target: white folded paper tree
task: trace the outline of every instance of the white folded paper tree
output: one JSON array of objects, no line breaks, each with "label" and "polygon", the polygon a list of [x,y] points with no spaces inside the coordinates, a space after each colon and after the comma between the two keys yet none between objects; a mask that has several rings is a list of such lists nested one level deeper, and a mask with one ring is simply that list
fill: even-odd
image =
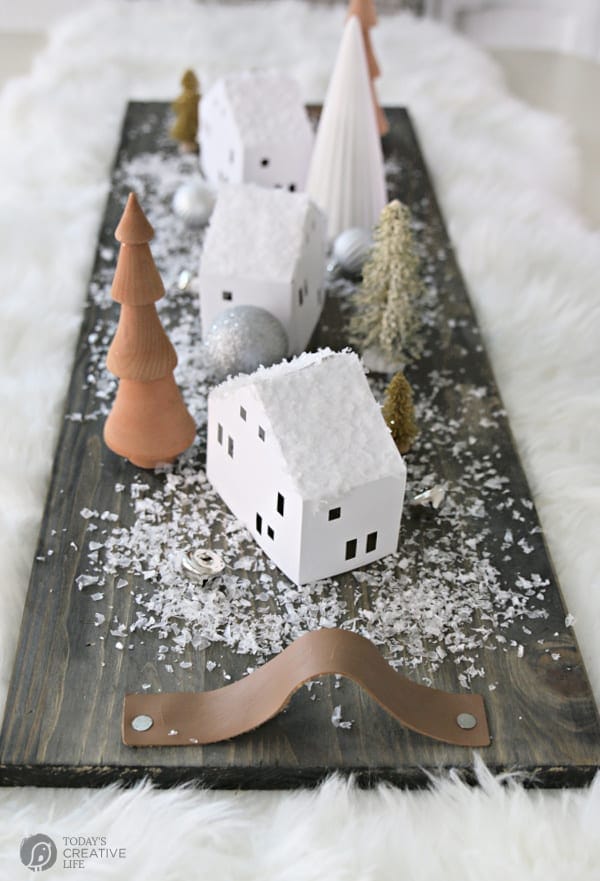
[{"label": "white folded paper tree", "polygon": [[328,235],[333,238],[349,227],[371,228],[376,222],[387,200],[382,149],[361,28],[357,16],[352,16],[347,22],[323,107],[307,181],[307,191],[328,216]]}]

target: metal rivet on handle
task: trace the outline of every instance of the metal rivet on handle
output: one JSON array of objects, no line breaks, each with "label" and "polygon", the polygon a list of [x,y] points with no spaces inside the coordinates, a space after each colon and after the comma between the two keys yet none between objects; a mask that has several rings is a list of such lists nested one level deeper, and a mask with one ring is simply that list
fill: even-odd
[{"label": "metal rivet on handle", "polygon": [[473,729],[477,724],[477,720],[475,716],[469,713],[462,713],[457,716],[456,720],[459,727],[466,730]]},{"label": "metal rivet on handle", "polygon": [[131,727],[136,731],[140,732],[144,732],[150,729],[153,725],[153,718],[147,715],[142,714],[134,717],[131,722]]}]

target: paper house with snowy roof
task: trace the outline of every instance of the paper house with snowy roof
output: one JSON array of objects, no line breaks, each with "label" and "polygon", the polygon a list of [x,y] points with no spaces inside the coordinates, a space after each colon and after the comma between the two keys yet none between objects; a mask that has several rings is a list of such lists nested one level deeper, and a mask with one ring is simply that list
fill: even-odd
[{"label": "paper house with snowy roof", "polygon": [[297,84],[290,78],[280,72],[267,70],[229,75],[217,81],[202,100],[199,138],[201,163],[205,176],[215,185],[221,182],[253,182],[266,187],[278,187],[293,191],[304,190],[313,143],[314,135]]},{"label": "paper house with snowy roof", "polygon": [[350,351],[336,353],[326,349],[225,381],[210,392],[208,403],[207,476],[233,513],[246,526],[262,549],[293,582],[301,584],[336,575],[373,561],[397,550],[407,471],[370,389],[358,356]]},{"label": "paper house with snowy roof", "polygon": [[200,304],[203,333],[207,332],[214,319],[225,309],[240,305],[253,305],[266,309],[281,322],[288,336],[290,354],[299,354],[306,348],[323,307],[326,260],[326,218],[306,194],[267,189],[252,185],[226,185],[221,187],[204,242],[199,274]]}]

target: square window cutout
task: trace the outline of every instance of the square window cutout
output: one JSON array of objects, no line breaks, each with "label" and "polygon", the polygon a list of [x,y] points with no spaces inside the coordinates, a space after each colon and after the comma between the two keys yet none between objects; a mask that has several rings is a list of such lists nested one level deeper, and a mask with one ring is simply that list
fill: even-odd
[{"label": "square window cutout", "polygon": [[231,291],[223,291],[222,294],[222,299],[225,301],[232,301],[233,297],[233,295]]},{"label": "square window cutout", "polygon": [[374,532],[367,535],[366,546],[366,553],[371,552],[376,549],[377,541],[377,532]]},{"label": "square window cutout", "polygon": [[336,507],[329,510],[328,517],[329,521],[338,520],[341,516],[341,509],[340,507]]},{"label": "square window cutout", "polygon": [[348,560],[352,559],[356,557],[357,543],[357,539],[353,539],[346,542],[346,552],[345,559]]}]

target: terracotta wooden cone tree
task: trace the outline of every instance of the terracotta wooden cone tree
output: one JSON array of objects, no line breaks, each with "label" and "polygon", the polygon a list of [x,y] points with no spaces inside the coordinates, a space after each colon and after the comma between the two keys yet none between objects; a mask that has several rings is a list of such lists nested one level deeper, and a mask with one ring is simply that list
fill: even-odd
[{"label": "terracotta wooden cone tree", "polygon": [[374,0],[350,0],[347,19],[353,16],[358,18],[361,27],[371,86],[371,91],[377,122],[379,134],[383,136],[389,131],[389,123],[378,101],[374,83],[374,79],[380,78],[381,72],[372,47],[369,30],[377,24],[377,18]]},{"label": "terracotta wooden cone tree", "polygon": [[142,468],[152,468],[161,463],[171,462],[194,441],[195,424],[187,410],[173,376],[178,357],[162,326],[154,303],[164,296],[164,286],[155,264],[148,243],[155,233],[132,192],[115,234],[121,246],[112,288],[112,298],[122,305],[117,331],[108,353],[107,368],[120,379],[115,401],[104,428],[104,440],[110,449]]}]

